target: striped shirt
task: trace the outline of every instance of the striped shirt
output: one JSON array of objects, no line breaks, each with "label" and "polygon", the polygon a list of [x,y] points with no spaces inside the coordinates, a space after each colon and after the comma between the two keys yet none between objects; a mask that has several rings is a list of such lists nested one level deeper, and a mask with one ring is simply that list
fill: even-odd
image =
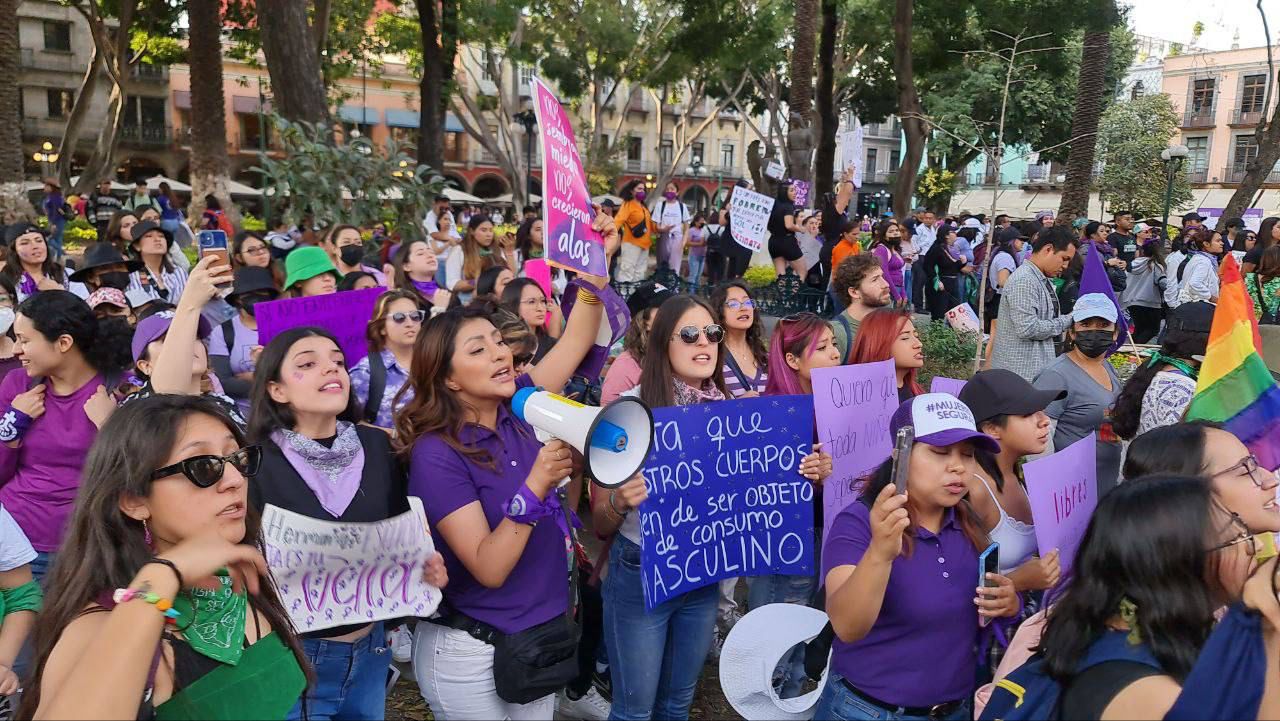
[{"label": "striped shirt", "polygon": [[722,373],[726,388],[728,398],[738,398],[749,392],[763,393],[767,382],[768,376],[766,368],[762,365],[758,365],[756,375],[747,379],[749,383],[745,385],[739,377],[733,370],[730,364],[726,362],[722,369]]},{"label": "striped shirt", "polygon": [[129,291],[136,291],[144,293],[153,298],[161,300],[174,305],[178,303],[186,284],[188,275],[186,271],[174,265],[171,270],[161,270],[160,279],[164,287],[163,291],[159,288],[146,268],[130,273]]}]

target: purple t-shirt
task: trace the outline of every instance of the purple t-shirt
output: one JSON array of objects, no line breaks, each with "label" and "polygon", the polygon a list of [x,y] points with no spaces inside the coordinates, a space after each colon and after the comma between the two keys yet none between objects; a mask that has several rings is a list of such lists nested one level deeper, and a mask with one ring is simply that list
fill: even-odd
[{"label": "purple t-shirt", "polygon": [[236,374],[248,372],[252,373],[255,369],[250,352],[253,347],[258,345],[258,330],[246,327],[238,313],[229,320],[234,330],[234,348],[228,348],[223,330],[219,325],[214,328],[208,339],[208,355],[213,356],[228,356],[231,373]]},{"label": "purple t-shirt", "polygon": [[880,262],[886,282],[889,284],[892,298],[897,301],[906,297],[907,291],[904,287],[904,272],[905,262],[901,255],[892,251],[884,245],[877,245],[872,249],[872,253]]},{"label": "purple t-shirt", "polygon": [[[81,388],[66,396],[55,395],[47,383],[44,397],[45,412],[24,433],[17,449],[0,442],[0,478],[9,479],[0,490],[0,502],[14,517],[36,550],[43,552],[57,551],[80,484],[80,476],[88,451],[97,435],[97,428],[84,412],[84,404],[104,382],[101,376],[95,376]],[[33,384],[23,368],[12,370],[0,383],[0,410],[7,411],[15,397]],[[0,423],[6,422],[8,417],[0,417]]]},{"label": "purple t-shirt", "polygon": [[[558,525],[549,519],[535,525],[521,557],[500,589],[486,588],[470,574],[437,530],[440,521],[464,506],[478,501],[491,529],[496,528],[505,517],[503,507],[525,482],[542,444],[536,438],[532,426],[514,416],[507,404],[499,406],[496,431],[474,425],[465,425],[459,437],[465,447],[487,450],[494,462],[493,467],[478,464],[448,445],[440,434],[426,434],[415,443],[410,462],[408,492],[423,501],[437,548],[444,557],[450,581],[444,590],[444,599],[453,609],[506,633],[514,633],[540,624],[568,611],[567,543]],[[528,375],[518,376],[517,388],[533,385]]]},{"label": "purple t-shirt", "polygon": [[[976,649],[980,627],[974,599],[978,582],[978,553],[963,532],[953,511],[947,511],[940,535],[917,528],[911,557],[901,556],[894,561],[878,618],[866,636],[853,644],[834,639],[831,662],[832,669],[861,691],[887,703],[904,706],[928,706],[968,698],[975,691]],[[822,553],[823,580],[833,567],[859,564],[872,539],[868,507],[858,499],[843,510],[833,522]]]}]

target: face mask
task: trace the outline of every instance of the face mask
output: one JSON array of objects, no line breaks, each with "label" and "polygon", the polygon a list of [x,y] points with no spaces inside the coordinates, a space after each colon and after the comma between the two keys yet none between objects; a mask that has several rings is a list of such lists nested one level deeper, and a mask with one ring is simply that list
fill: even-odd
[{"label": "face mask", "polygon": [[101,287],[112,288],[123,291],[129,287],[130,281],[130,277],[127,272],[117,271],[112,271],[99,274],[98,281]]},{"label": "face mask", "polygon": [[1098,358],[1111,348],[1114,341],[1114,335],[1112,331],[1102,330],[1088,330],[1075,333],[1075,347],[1088,358]]},{"label": "face mask", "polygon": [[637,201],[643,202],[646,198],[646,192],[642,190],[639,190],[635,192],[634,196]]},{"label": "face mask", "polygon": [[341,260],[346,266],[354,266],[359,264],[364,254],[363,248],[358,245],[349,245],[341,248],[339,252]]},{"label": "face mask", "polygon": [[14,323],[16,316],[15,310],[7,307],[0,307],[0,334],[7,333]]},{"label": "face mask", "polygon": [[676,192],[664,192],[664,198],[669,201],[674,201],[676,198]]}]

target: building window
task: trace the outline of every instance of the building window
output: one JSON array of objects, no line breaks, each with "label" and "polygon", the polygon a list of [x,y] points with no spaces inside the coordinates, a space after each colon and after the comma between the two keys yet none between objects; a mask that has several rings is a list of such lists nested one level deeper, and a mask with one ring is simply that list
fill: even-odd
[{"label": "building window", "polygon": [[534,66],[521,65],[520,70],[520,82],[521,86],[531,86],[535,71]]},{"label": "building window", "polygon": [[443,156],[445,161],[450,162],[464,162],[465,158],[465,150],[463,136],[465,134],[458,132],[446,132],[444,135],[444,151]]},{"label": "building window", "polygon": [[721,149],[721,166],[725,168],[735,168],[735,146],[730,143],[723,143]]},{"label": "building window", "polygon": [[901,154],[900,150],[890,150],[889,168],[889,172],[895,172],[899,169],[901,161]]},{"label": "building window", "polygon": [[481,54],[481,76],[483,81],[490,82],[496,82],[490,71],[490,64],[492,63],[494,68],[500,72],[500,66],[501,58],[496,53],[492,53],[486,50]]},{"label": "building window", "polygon": [[866,171],[875,174],[877,167],[877,149],[871,148],[866,150]]},{"label": "building window", "polygon": [[1250,75],[1242,77],[1242,89],[1240,109],[1241,113],[1261,113],[1264,109],[1264,99],[1266,84],[1266,75]]},{"label": "building window", "polygon": [[256,114],[238,113],[237,117],[239,125],[239,147],[243,150],[256,150],[262,147],[263,142],[270,139],[269,135],[264,138],[263,131],[264,126],[262,122],[263,116]]},{"label": "building window", "polygon": [[1184,140],[1188,149],[1188,155],[1186,161],[1188,171],[1195,172],[1202,172],[1207,170],[1208,164],[1208,136],[1202,136],[1198,137],[1189,137]]},{"label": "building window", "polygon": [[691,145],[690,160],[690,165],[703,165],[705,160],[704,149],[704,143],[700,142],[696,142]]},{"label": "building window", "polygon": [[1258,148],[1255,137],[1252,133],[1236,136],[1234,141],[1232,170],[1238,173],[1242,173],[1249,162],[1253,160],[1258,154]]},{"label": "building window", "polygon": [[61,119],[67,117],[70,113],[74,104],[74,96],[73,91],[62,89],[47,89],[48,116],[50,118]]},{"label": "building window", "polygon": [[673,142],[670,140],[663,140],[660,144],[660,156],[659,160],[662,167],[669,167],[671,164],[673,156]]},{"label": "building window", "polygon": [[1214,97],[1216,81],[1213,79],[1199,79],[1194,81],[1192,92],[1192,99],[1191,106],[1194,113],[1198,114],[1211,112],[1214,106]]},{"label": "building window", "polygon": [[418,128],[397,127],[393,126],[389,128],[389,137],[399,145],[416,145],[418,137]]},{"label": "building window", "polygon": [[627,138],[627,161],[632,162],[638,162],[642,161],[643,151],[642,139],[638,137],[632,136]]},{"label": "building window", "polygon": [[46,20],[43,24],[44,50],[63,52],[71,52],[71,24],[67,22],[62,22]]}]

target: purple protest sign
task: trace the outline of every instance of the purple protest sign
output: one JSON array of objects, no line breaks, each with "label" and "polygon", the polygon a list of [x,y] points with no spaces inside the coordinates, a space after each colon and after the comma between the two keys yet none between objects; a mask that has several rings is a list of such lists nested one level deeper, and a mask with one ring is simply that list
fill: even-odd
[{"label": "purple protest sign", "polygon": [[1060,566],[1063,576],[1069,571],[1076,551],[1098,502],[1096,475],[1096,441],[1093,433],[1065,449],[1043,458],[1024,464],[1023,470],[1036,533],[1037,543],[1042,557],[1056,548],[1060,553]]},{"label": "purple protest sign", "polygon": [[366,331],[377,300],[388,289],[379,287],[353,291],[345,291],[327,295],[301,298],[290,298],[258,303],[254,307],[259,333],[259,343],[264,346],[283,331],[300,326],[318,326],[331,332],[337,339],[349,368],[368,354]]},{"label": "purple protest sign", "polygon": [[858,481],[889,457],[893,448],[888,428],[892,415],[899,406],[893,360],[817,369],[812,372],[813,395],[818,439],[833,459],[833,474],[825,481],[823,492],[824,518],[824,540],[835,516],[855,499],[860,489]]},{"label": "purple protest sign", "polygon": [[960,393],[966,384],[966,381],[943,377],[936,376],[932,378],[930,389],[930,393],[946,393],[958,397]]},{"label": "purple protest sign", "polygon": [[809,182],[798,180],[792,180],[791,185],[796,189],[794,203],[797,208],[807,208],[808,204],[811,186]]},{"label": "purple protest sign", "polygon": [[532,82],[542,155],[542,188],[546,254],[549,262],[574,272],[600,276],[608,276],[608,264],[603,237],[592,228],[593,212],[583,167],[576,143],[571,122],[557,98],[537,77]]}]

